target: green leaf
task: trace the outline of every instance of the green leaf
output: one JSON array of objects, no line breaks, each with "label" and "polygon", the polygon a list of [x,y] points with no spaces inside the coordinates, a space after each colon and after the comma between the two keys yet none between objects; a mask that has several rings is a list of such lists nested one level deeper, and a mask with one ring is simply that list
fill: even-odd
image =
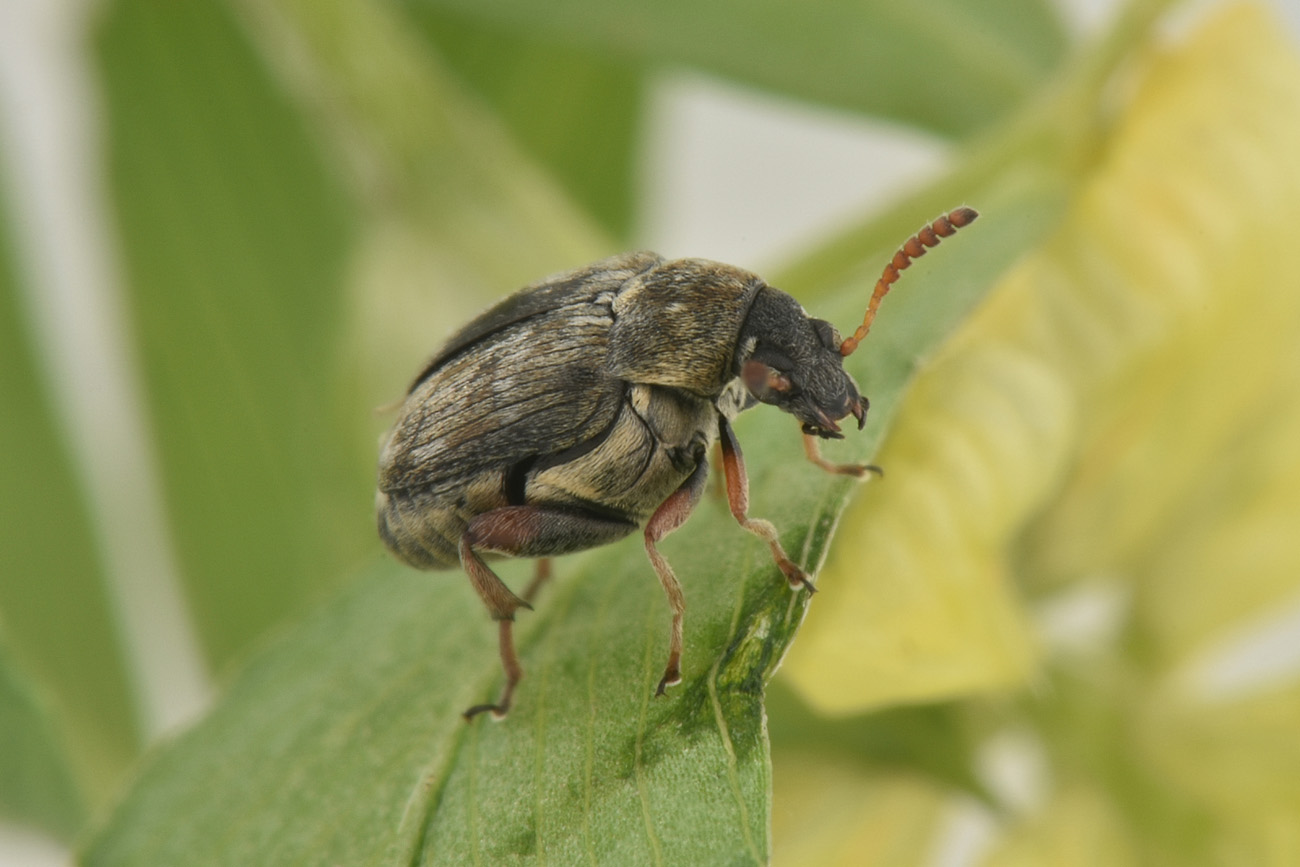
[{"label": "green leaf", "polygon": [[[493,695],[501,682],[492,627],[460,574],[421,575],[386,565],[256,660],[208,720],[153,762],[90,852],[90,864],[174,864],[197,852],[232,862],[291,861],[357,863],[382,856],[404,863],[493,863],[509,857],[537,856],[560,863],[762,863],[767,857],[769,771],[762,705],[763,688],[798,627],[808,596],[790,592],[762,544],[739,529],[723,501],[708,497],[686,527],[660,546],[685,584],[687,605],[684,683],[666,698],[651,699],[666,658],[669,613],[642,547],[635,539],[558,563],[560,576],[534,613],[519,617],[518,642],[526,675],[508,721],[463,723],[458,712]],[[1016,220],[1041,206],[1041,188],[1002,201],[1008,212],[981,237],[974,228],[915,270],[879,334],[900,328],[912,343],[869,341],[851,362],[876,401],[873,422],[836,455],[848,459],[867,457],[916,365],[1040,228],[1040,219]],[[773,519],[792,555],[815,570],[854,483],[832,478],[799,458],[798,425],[760,410],[737,420],[752,485],[752,514]],[[825,311],[861,316],[863,293],[856,287]]]},{"label": "green leaf", "polygon": [[814,713],[782,678],[776,678],[768,692],[766,704],[773,749],[820,753],[832,761],[852,761],[867,767],[889,770],[907,770],[930,776],[933,780],[982,798],[988,797],[973,773],[973,744],[955,703],[900,706],[851,717],[828,718]]},{"label": "green leaf", "polygon": [[[30,674],[46,690],[50,713],[66,723],[66,737],[81,784],[92,799],[105,799],[138,748],[138,732],[103,577],[83,497],[52,400],[37,365],[35,341],[26,326],[29,313],[19,279],[29,279],[15,261],[8,203],[0,198],[0,391],[4,396],[4,409],[0,413],[0,623],[8,632],[8,644]],[[0,763],[24,762],[20,741],[0,737]]]},{"label": "green leaf", "polygon": [[1033,92],[1061,58],[1066,40],[1052,4],[1038,0],[1007,0],[978,4],[945,2],[918,9],[881,0],[865,3],[842,0],[812,5],[731,0],[646,3],[570,0],[539,4],[518,0],[487,2],[459,0],[408,0],[415,3],[480,19],[519,33],[537,35],[645,63],[689,65],[774,92],[915,125],[945,136],[963,136],[1007,113]]},{"label": "green leaf", "polygon": [[[323,4],[307,0],[239,1],[235,4],[250,33],[299,103],[308,109],[320,142],[343,162],[337,175],[349,182],[365,219],[348,287],[349,309],[340,355],[358,397],[352,405],[368,408],[391,403],[408,383],[412,356],[426,356],[452,329],[510,288],[612,252],[608,242],[548,178],[504,134],[500,122],[458,86],[406,16],[393,5],[354,0]],[[363,436],[365,463],[371,463],[377,429]]]},{"label": "green leaf", "polygon": [[339,406],[345,274],[351,234],[347,204],[327,172],[302,119],[273,81],[224,6],[208,0],[177,5],[121,0],[106,8],[96,40],[104,87],[111,187],[119,223],[134,326],[181,564],[204,646],[219,665],[343,570],[369,544],[364,505],[371,479],[344,434],[351,409]]},{"label": "green leaf", "polygon": [[85,806],[58,726],[34,685],[19,670],[2,632],[0,634],[0,817],[41,828],[63,840],[69,840],[80,828],[85,816]]}]

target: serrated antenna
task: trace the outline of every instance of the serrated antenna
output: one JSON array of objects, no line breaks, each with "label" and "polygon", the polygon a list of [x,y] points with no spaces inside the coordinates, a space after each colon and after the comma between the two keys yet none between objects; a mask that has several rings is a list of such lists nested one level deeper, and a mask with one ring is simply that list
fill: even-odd
[{"label": "serrated antenna", "polygon": [[873,291],[862,323],[851,336],[843,341],[840,347],[840,354],[845,357],[855,351],[868,332],[883,298],[900,276],[900,272],[909,267],[913,260],[925,254],[927,249],[938,245],[941,239],[953,235],[957,230],[970,224],[979,216],[977,211],[968,207],[961,207],[941,216],[919,230],[900,247],[884,270]]}]

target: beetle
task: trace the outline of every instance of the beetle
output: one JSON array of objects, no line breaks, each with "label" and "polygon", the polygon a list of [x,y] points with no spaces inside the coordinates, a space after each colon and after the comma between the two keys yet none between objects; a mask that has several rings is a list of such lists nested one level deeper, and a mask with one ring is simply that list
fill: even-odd
[{"label": "beetle", "polygon": [[[669,658],[655,695],[680,682],[685,604],[680,583],[656,544],[686,520],[706,487],[709,448],[719,443],[730,511],[742,527],[765,541],[790,587],[814,591],[809,577],[786,553],[771,522],[748,516],[748,482],[731,419],[759,402],[775,406],[799,420],[808,458],[827,471],[861,477],[871,467],[833,464],[820,456],[819,439],[842,438],[838,422],[851,415],[862,428],[869,405],[842,364],[867,334],[883,297],[911,261],[979,216],[972,208],[958,208],[924,226],[897,251],[874,288],[862,324],[845,340],[827,321],[811,318],[795,299],[744,269],[700,259],[667,260],[650,252],[624,254],[543,280],[500,302],[455,333],[414,380],[380,452],[376,506],[379,535],[395,557],[424,570],[462,567],[498,627],[505,686],[497,702],[468,708],[466,720],[485,711],[503,719],[523,673],[511,636],[515,612],[529,603],[549,570],[547,558],[600,546],[642,529],[645,548],[672,610]],[[484,560],[500,556],[542,558],[537,577],[521,597],[507,588]]]}]

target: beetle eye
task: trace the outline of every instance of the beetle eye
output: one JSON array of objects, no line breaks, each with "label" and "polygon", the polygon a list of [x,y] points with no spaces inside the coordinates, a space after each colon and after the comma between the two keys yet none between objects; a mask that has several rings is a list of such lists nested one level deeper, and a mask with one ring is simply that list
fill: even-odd
[{"label": "beetle eye", "polygon": [[780,392],[786,392],[790,390],[791,386],[791,381],[789,377],[783,373],[774,369],[768,368],[766,384],[769,390]]},{"label": "beetle eye", "polygon": [[792,391],[793,384],[790,378],[786,373],[760,361],[750,360],[744,366],[742,372],[742,378],[747,389],[757,397],[774,394],[786,394]]}]

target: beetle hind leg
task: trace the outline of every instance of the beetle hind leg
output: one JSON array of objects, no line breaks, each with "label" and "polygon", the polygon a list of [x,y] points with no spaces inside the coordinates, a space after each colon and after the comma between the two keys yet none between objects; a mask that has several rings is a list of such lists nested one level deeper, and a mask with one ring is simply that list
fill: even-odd
[{"label": "beetle hind leg", "polygon": [[514,619],[503,619],[498,621],[499,633],[499,645],[503,668],[506,676],[506,683],[496,704],[483,704],[472,706],[464,712],[463,716],[467,721],[481,713],[490,711],[496,720],[504,719],[509,710],[514,689],[522,678],[523,671],[514,647],[512,631]]},{"label": "beetle hind leg", "polygon": [[544,557],[537,560],[534,577],[522,595],[522,599],[531,605],[541,588],[548,583],[552,575],[551,558]]},{"label": "beetle hind leg", "polygon": [[496,719],[503,719],[509,710],[514,689],[524,673],[513,642],[513,616],[520,607],[531,609],[531,600],[550,574],[549,563],[545,558],[539,562],[537,575],[521,597],[511,592],[480,556],[479,551],[524,557],[545,557],[612,541],[628,534],[636,525],[578,511],[521,505],[504,507],[481,514],[472,520],[460,539],[459,552],[462,565],[493,619],[498,621],[500,654],[506,682],[497,704],[475,705],[462,714],[467,720],[489,710]]},{"label": "beetle hind leg", "polygon": [[503,719],[508,712],[514,688],[522,677],[522,670],[514,645],[512,631],[515,611],[520,607],[532,608],[529,603],[512,593],[474,550],[468,530],[461,538],[459,549],[462,565],[470,579],[472,584],[494,619],[498,622],[500,655],[507,682],[497,703],[476,705],[466,710],[463,715],[466,720],[489,710],[497,720]]}]

